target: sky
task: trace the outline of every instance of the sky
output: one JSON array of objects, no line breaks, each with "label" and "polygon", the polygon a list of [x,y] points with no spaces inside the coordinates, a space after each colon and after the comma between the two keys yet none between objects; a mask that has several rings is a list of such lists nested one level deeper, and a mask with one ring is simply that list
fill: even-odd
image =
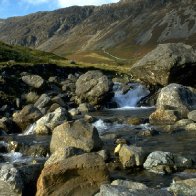
[{"label": "sky", "polygon": [[40,11],[48,11],[55,10],[55,9],[67,7],[75,5],[83,6],[84,5],[98,5],[111,3],[115,3],[119,1],[120,0],[0,0],[0,18],[6,18],[14,16],[21,16]]}]

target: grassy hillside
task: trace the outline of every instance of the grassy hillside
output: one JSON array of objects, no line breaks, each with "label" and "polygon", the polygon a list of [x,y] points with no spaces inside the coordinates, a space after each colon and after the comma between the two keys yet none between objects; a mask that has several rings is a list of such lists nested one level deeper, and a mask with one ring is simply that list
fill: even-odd
[{"label": "grassy hillside", "polygon": [[66,60],[63,58],[58,56],[51,53],[43,52],[44,51],[34,50],[26,47],[18,46],[14,46],[6,44],[2,42],[0,42],[0,62],[6,62],[11,61],[27,63],[48,63],[57,60]]},{"label": "grassy hillside", "polygon": [[[83,63],[78,61],[74,62],[74,63],[64,58],[58,56],[54,54],[32,49],[26,47],[9,45],[2,42],[0,42],[0,65],[7,66],[17,63],[27,65],[32,65],[38,63],[49,63],[56,64],[63,67],[72,67],[100,69],[100,70],[111,71],[122,73],[127,73],[129,66],[123,65],[120,66],[116,64],[110,64],[112,63],[106,61],[105,63]],[[94,57],[93,54],[92,57]]]}]

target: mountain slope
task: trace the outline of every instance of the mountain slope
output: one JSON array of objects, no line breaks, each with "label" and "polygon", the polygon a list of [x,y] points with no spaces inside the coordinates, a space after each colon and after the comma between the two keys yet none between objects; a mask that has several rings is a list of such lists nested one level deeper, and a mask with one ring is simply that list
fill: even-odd
[{"label": "mountain slope", "polygon": [[135,60],[153,48],[159,43],[172,42],[184,42],[195,46],[196,42],[196,4],[194,0],[122,0],[118,3],[105,5],[97,7],[92,6],[76,7],[72,7],[58,10],[51,12],[41,12],[22,17],[18,17],[7,19],[0,23],[0,40],[13,44],[18,44],[37,48],[44,51],[53,52],[59,55],[69,57],[73,59],[85,61],[112,62],[118,60]]}]

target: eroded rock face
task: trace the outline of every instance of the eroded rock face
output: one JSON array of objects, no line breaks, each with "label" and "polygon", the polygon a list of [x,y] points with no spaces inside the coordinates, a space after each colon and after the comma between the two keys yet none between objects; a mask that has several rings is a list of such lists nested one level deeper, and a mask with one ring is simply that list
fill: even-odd
[{"label": "eroded rock face", "polygon": [[164,174],[166,173],[170,173],[179,169],[186,168],[188,168],[192,166],[192,161],[186,158],[179,155],[174,154],[169,152],[156,151],[151,153],[150,153],[146,160],[144,164],[144,168],[151,171],[151,172]]},{"label": "eroded rock face", "polygon": [[104,75],[99,71],[88,71],[88,72],[80,76],[76,83],[76,93],[77,99],[79,103],[82,103],[86,102],[94,106],[103,103],[103,101],[108,99],[111,98],[111,90],[112,84],[108,77]]},{"label": "eroded rock face", "polygon": [[108,174],[105,163],[102,158],[98,154],[94,153],[87,153],[89,154],[78,155],[50,165],[45,166],[38,180],[37,187],[37,191],[36,196],[51,195],[51,196],[62,195],[82,195],[89,196],[94,194],[98,191],[101,184],[108,181]]},{"label": "eroded rock face", "polygon": [[174,82],[186,85],[190,85],[195,84],[196,66],[196,53],[192,47],[188,45],[181,43],[169,43],[167,44],[159,44],[156,49],[155,49],[142,58],[142,59],[132,66],[131,70],[130,70],[134,77],[139,79],[149,84],[155,85],[159,85],[164,86],[170,83]]},{"label": "eroded rock face", "polygon": [[97,130],[92,125],[88,123],[83,120],[78,120],[74,122],[66,122],[59,126],[54,129],[52,136],[50,147],[50,149],[52,153],[59,149],[60,148],[68,147],[72,147],[79,148],[87,152],[100,149],[102,146],[102,142],[100,138],[99,137]]},{"label": "eroded rock face", "polygon": [[181,115],[186,117],[188,112],[196,108],[196,90],[192,88],[184,86],[177,84],[173,83],[161,89],[161,91],[159,94],[156,105],[158,109],[159,108],[162,108],[174,110],[178,110]]}]

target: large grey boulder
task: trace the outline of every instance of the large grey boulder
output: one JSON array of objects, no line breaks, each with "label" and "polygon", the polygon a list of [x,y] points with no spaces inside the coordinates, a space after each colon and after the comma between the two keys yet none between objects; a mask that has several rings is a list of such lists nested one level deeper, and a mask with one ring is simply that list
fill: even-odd
[{"label": "large grey boulder", "polygon": [[102,147],[102,143],[101,138],[100,140],[97,130],[90,123],[86,122],[83,120],[77,120],[74,122],[66,122],[59,126],[54,129],[50,145],[50,149],[52,153],[59,149],[66,147],[72,147],[79,148],[87,152],[100,149]]},{"label": "large grey boulder", "polygon": [[134,77],[139,79],[149,84],[156,85],[160,85],[164,86],[170,83],[174,82],[183,84],[188,85],[195,84],[196,66],[196,53],[192,47],[188,45],[181,43],[168,43],[166,44],[159,44],[156,49],[153,50],[136,63],[131,67],[130,71]]},{"label": "large grey boulder", "polygon": [[41,88],[43,86],[44,82],[44,80],[41,76],[37,75],[24,75],[26,76],[22,76],[22,81],[28,85],[29,86],[35,88]]},{"label": "large grey boulder", "polygon": [[170,173],[179,169],[181,169],[188,168],[192,166],[192,162],[191,160],[186,158],[179,155],[174,154],[170,152],[155,151],[155,152],[150,153],[145,162],[143,166],[144,166],[144,168],[152,172],[161,174]]},{"label": "large grey boulder", "polygon": [[157,108],[162,108],[174,110],[178,110],[181,115],[186,117],[188,112],[196,108],[196,89],[190,88],[192,87],[188,87],[178,84],[173,83],[161,89],[160,93],[159,93],[156,105]]},{"label": "large grey boulder", "polygon": [[170,187],[169,186],[168,191],[172,192],[174,195],[187,196],[195,196],[196,194],[196,178],[191,178],[193,179],[180,180],[172,183]]},{"label": "large grey boulder", "polygon": [[103,183],[107,183],[109,179],[108,171],[104,162],[101,156],[96,153],[87,153],[80,155],[71,157],[50,165],[46,165],[42,171],[37,183],[37,191],[36,196],[51,195],[82,195],[89,196],[93,195],[98,191],[101,184]]},{"label": "large grey boulder", "polygon": [[104,75],[99,71],[88,71],[88,72],[80,76],[76,83],[76,92],[77,100],[79,103],[83,103],[86,102],[91,104],[92,105],[98,105],[104,102],[104,100],[111,98],[112,83],[108,78],[108,77]]}]

